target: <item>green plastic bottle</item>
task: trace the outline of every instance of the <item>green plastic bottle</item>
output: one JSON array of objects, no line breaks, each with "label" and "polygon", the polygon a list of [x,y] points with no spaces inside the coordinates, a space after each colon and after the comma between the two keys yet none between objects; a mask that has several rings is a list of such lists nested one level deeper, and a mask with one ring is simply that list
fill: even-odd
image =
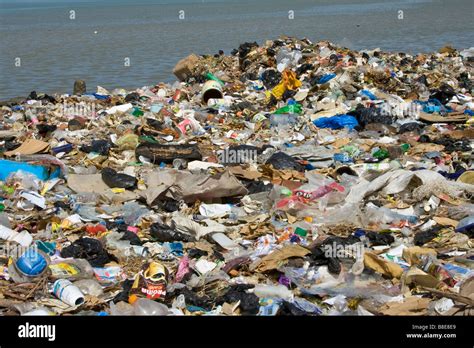
[{"label": "green plastic bottle", "polygon": [[208,72],[205,76],[207,80],[213,80],[219,83],[223,86],[225,85],[223,81],[218,78],[214,75],[212,73]]},{"label": "green plastic bottle", "polygon": [[132,115],[136,117],[139,117],[144,115],[144,113],[140,108],[136,107],[133,110]]},{"label": "green plastic bottle", "polygon": [[377,158],[377,159],[381,160],[385,159],[389,157],[389,153],[388,150],[384,149],[380,149],[373,153],[373,157]]},{"label": "green plastic bottle", "polygon": [[403,152],[407,152],[410,148],[410,145],[406,143],[405,143],[401,145],[401,148]]}]

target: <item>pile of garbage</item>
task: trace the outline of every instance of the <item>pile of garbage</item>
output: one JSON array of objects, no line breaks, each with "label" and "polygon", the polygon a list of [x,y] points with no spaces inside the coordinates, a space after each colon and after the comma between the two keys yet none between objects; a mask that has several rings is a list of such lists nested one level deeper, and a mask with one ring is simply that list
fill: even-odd
[{"label": "pile of garbage", "polygon": [[0,315],[473,315],[474,296],[474,253],[473,88],[474,48],[458,51],[448,46],[432,54],[389,53],[378,50],[354,51],[325,42],[313,43],[308,40],[284,37],[264,44],[244,43],[229,55],[201,56],[194,54],[180,61],[173,70],[179,81],[128,91],[121,89],[110,91],[98,86],[95,93],[87,93],[85,81],[76,81],[73,94],[51,95],[33,92],[27,97],[0,102]]}]

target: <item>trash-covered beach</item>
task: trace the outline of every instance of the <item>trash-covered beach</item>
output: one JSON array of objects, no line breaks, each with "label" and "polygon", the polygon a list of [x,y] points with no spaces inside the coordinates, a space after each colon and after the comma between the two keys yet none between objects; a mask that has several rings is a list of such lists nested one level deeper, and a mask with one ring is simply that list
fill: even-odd
[{"label": "trash-covered beach", "polygon": [[29,96],[0,101],[0,315],[438,315],[472,315],[474,302],[473,244],[474,218],[473,123],[474,47],[458,51],[448,46],[430,54],[387,53],[379,50],[353,51],[324,41],[315,43],[308,40],[284,37],[264,44],[244,43],[229,55],[219,52],[212,56],[191,55],[178,62],[174,71],[178,81],[130,90],[108,90],[76,80],[73,94],[47,95],[35,90]]}]

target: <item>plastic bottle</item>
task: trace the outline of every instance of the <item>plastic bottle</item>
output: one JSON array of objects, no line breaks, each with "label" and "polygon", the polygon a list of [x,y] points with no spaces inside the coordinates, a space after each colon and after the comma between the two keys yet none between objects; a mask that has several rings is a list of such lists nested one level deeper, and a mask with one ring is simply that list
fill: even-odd
[{"label": "plastic bottle", "polygon": [[79,214],[82,218],[93,221],[101,221],[98,217],[99,214],[96,211],[96,210],[95,206],[79,204],[75,206],[75,210],[77,214]]},{"label": "plastic bottle", "polygon": [[307,237],[308,233],[312,233],[313,238],[313,240],[316,233],[316,227],[312,222],[313,219],[310,217],[305,217],[305,219],[301,221],[295,222],[297,223],[292,224],[293,231],[294,233],[299,235],[304,238]]},{"label": "plastic bottle", "polygon": [[80,291],[86,295],[91,295],[97,297],[101,296],[103,294],[103,290],[101,285],[95,280],[91,279],[82,279],[84,280],[79,280],[74,283],[74,285],[78,287]]},{"label": "plastic bottle", "polygon": [[36,175],[26,172],[22,170],[19,170],[14,173],[10,174],[6,180],[6,184],[13,186],[18,186],[26,190],[39,191],[41,187],[42,183],[41,182]]},{"label": "plastic bottle", "polygon": [[53,294],[63,302],[71,306],[77,306],[82,304],[85,300],[84,295],[77,286],[76,286],[67,279],[58,279],[53,285]]},{"label": "plastic bottle", "polygon": [[163,304],[147,299],[143,298],[139,298],[133,303],[134,311],[135,315],[154,316],[165,316],[169,314],[169,310],[167,306]]},{"label": "plastic bottle", "polygon": [[59,146],[51,149],[54,154],[63,153],[67,153],[73,150],[73,145],[71,144],[67,144],[65,145]]},{"label": "plastic bottle", "polygon": [[394,212],[387,208],[382,207],[378,207],[371,203],[368,203],[366,207],[367,216],[371,222],[376,222],[389,224],[387,223],[393,223],[397,224],[406,221],[413,224],[418,221],[418,216],[404,215]]},{"label": "plastic bottle", "polygon": [[139,117],[144,115],[144,112],[138,107],[134,107],[132,110],[131,114],[136,117]]},{"label": "plastic bottle", "polygon": [[215,81],[219,83],[223,86],[224,86],[224,82],[211,73],[209,71],[205,76],[207,80],[211,80]]},{"label": "plastic bottle", "polygon": [[338,153],[334,154],[333,158],[335,162],[346,163],[352,163],[353,161],[354,160],[350,157],[348,153]]},{"label": "plastic bottle", "polygon": [[131,305],[125,302],[119,302],[115,305],[112,301],[110,304],[110,314],[116,316],[131,316],[135,315],[134,307]]},{"label": "plastic bottle", "polygon": [[172,304],[172,308],[182,309],[186,308],[185,297],[183,294],[181,294],[174,300]]},{"label": "plastic bottle", "polygon": [[373,152],[372,156],[377,159],[382,160],[389,157],[390,155],[388,150],[384,149],[379,149],[374,152]]},{"label": "plastic bottle", "polygon": [[474,222],[474,215],[472,215],[465,218],[460,221],[459,222],[456,228],[456,231],[459,232],[463,232],[473,228]]},{"label": "plastic bottle", "polygon": [[6,213],[2,212],[0,214],[0,225],[1,225],[10,229],[11,228],[11,224]]},{"label": "plastic bottle", "polygon": [[270,298],[275,297],[289,300],[293,297],[293,293],[283,285],[271,285],[257,284],[253,290],[253,293],[257,296],[261,298]]},{"label": "plastic bottle", "polygon": [[183,159],[177,158],[173,160],[172,164],[174,169],[180,170],[185,169],[186,169],[187,165],[187,161]]}]

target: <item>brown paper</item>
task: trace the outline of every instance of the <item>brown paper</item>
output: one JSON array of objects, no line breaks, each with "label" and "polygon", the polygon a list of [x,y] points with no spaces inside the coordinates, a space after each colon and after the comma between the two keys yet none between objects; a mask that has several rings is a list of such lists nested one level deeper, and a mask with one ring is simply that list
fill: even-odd
[{"label": "brown paper", "polygon": [[255,170],[243,169],[242,167],[238,166],[234,166],[229,168],[229,172],[238,177],[242,177],[249,180],[255,180],[263,176],[261,173]]},{"label": "brown paper", "polygon": [[115,194],[102,180],[101,174],[91,174],[87,175],[69,174],[67,182],[68,186],[74,191],[78,193],[95,193],[104,197],[114,202],[123,202],[136,199],[140,196],[132,191],[127,191]]},{"label": "brown paper", "polygon": [[400,278],[403,272],[402,268],[394,262],[388,261],[378,256],[371,252],[366,252],[364,255],[364,263],[365,267],[369,268],[388,277],[395,278]]},{"label": "brown paper", "polygon": [[421,256],[426,255],[431,255],[435,257],[436,259],[437,254],[435,250],[433,249],[414,246],[415,247],[410,247],[403,250],[403,252],[402,256],[405,261],[411,265],[417,265],[420,261]]},{"label": "brown paper", "polygon": [[401,315],[399,316],[408,315],[422,315],[426,314],[428,306],[431,300],[427,298],[419,298],[414,296],[412,297],[408,297],[403,303],[391,302],[385,304],[380,308],[380,312],[385,315]]},{"label": "brown paper", "polygon": [[19,147],[11,151],[8,151],[4,153],[7,157],[18,155],[16,154],[25,155],[29,155],[36,154],[42,152],[44,152],[49,146],[49,144],[45,142],[39,140],[33,139],[28,139]]},{"label": "brown paper", "polygon": [[449,218],[441,217],[433,217],[433,220],[438,224],[443,226],[447,226],[456,227],[458,223],[458,221]]},{"label": "brown paper", "polygon": [[256,269],[258,271],[263,272],[271,270],[278,268],[283,261],[293,257],[303,257],[311,252],[307,249],[298,245],[287,245],[281,249],[273,252],[263,258],[257,266]]},{"label": "brown paper", "polygon": [[440,281],[431,275],[426,273],[423,271],[415,267],[411,267],[404,275],[403,280],[405,285],[412,285],[425,287],[430,288],[435,288],[439,285]]}]

